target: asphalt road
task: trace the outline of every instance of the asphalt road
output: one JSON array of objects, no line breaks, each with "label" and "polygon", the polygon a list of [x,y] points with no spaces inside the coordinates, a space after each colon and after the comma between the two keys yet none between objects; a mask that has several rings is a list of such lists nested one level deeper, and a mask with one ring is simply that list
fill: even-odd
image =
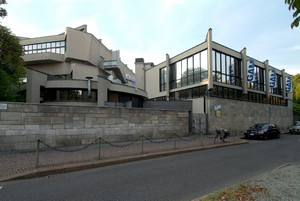
[{"label": "asphalt road", "polygon": [[4,182],[0,183],[0,200],[5,201],[10,200],[15,201],[20,200],[24,201],[31,200],[68,200],[72,201],[83,200],[123,200],[140,201],[153,200],[157,201],[178,200],[190,200],[199,197],[208,193],[234,184],[239,183],[259,174],[269,171],[286,163],[300,163],[300,136],[290,136],[288,135],[281,138],[267,141],[257,141],[251,140],[249,144],[189,153],[160,158],[122,164],[94,169],[27,180]]}]

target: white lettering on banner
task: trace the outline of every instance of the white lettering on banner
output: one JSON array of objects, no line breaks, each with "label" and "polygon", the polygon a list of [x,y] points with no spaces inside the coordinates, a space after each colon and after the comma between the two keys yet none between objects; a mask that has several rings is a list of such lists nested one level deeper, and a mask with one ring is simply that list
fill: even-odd
[{"label": "white lettering on banner", "polygon": [[250,82],[254,81],[254,66],[255,68],[254,64],[254,60],[249,60],[251,61],[247,61],[247,81]]},{"label": "white lettering on banner", "polygon": [[286,79],[286,91],[287,93],[292,92],[292,80],[291,76],[287,76]]},{"label": "white lettering on banner", "polygon": [[276,75],[276,71],[274,70],[270,70],[269,73],[269,82],[270,88],[276,88],[276,80],[277,76]]}]

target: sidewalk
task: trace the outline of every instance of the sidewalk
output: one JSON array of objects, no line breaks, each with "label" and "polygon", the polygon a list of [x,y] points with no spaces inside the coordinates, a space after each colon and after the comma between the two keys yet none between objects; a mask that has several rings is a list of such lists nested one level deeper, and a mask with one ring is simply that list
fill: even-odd
[{"label": "sidewalk", "polygon": [[65,148],[58,150],[51,149],[40,151],[39,156],[38,168],[35,167],[36,163],[36,154],[34,151],[30,152],[22,152],[0,153],[0,182],[9,180],[31,178],[41,176],[46,176],[80,170],[105,166],[133,161],[142,160],[159,157],[195,151],[242,144],[247,143],[247,141],[241,140],[237,137],[231,137],[230,142],[224,143],[219,140],[214,144],[213,136],[206,136],[200,137],[200,135],[188,137],[156,141],[158,140],[147,140],[142,143],[139,141],[133,143],[101,144],[100,160],[99,158],[98,145],[96,144],[87,147],[81,150],[75,151],[79,147]]}]

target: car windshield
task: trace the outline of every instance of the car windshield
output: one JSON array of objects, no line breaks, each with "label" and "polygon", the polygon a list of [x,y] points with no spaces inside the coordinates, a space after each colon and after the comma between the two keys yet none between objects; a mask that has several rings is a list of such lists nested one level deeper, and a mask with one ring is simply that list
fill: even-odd
[{"label": "car windshield", "polygon": [[257,129],[268,129],[268,125],[266,124],[256,124],[250,128]]},{"label": "car windshield", "polygon": [[300,126],[300,121],[296,121],[295,123],[294,121],[294,126]]}]

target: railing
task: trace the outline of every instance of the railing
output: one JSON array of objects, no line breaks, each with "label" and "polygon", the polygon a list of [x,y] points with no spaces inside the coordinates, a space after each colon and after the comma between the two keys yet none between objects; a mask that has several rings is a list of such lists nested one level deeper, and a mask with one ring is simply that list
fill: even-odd
[{"label": "railing", "polygon": [[[181,137],[174,133],[172,137],[167,138],[163,139],[152,139],[144,135],[141,135],[138,139],[127,142],[117,143],[113,143],[108,141],[101,137],[99,137],[93,141],[91,143],[84,146],[72,148],[73,147],[67,147],[61,148],[53,147],[42,140],[38,138],[36,141],[36,149],[35,154],[36,152],[35,163],[35,167],[39,167],[39,162],[40,152],[47,151],[68,152],[74,152],[81,151],[88,148],[89,147],[97,145],[97,159],[99,160],[103,158],[103,156],[101,150],[104,145],[105,145],[118,148],[123,148],[128,147],[135,144],[139,144],[140,148],[140,153],[143,154],[145,149],[144,148],[145,143],[163,144],[170,141],[174,141],[172,142],[174,151],[177,147],[178,140],[179,140],[186,142],[190,142],[199,139],[202,146],[203,144],[202,140],[203,138],[203,134],[191,136],[189,137]],[[41,145],[45,146],[43,147],[45,148],[41,149]]]}]

